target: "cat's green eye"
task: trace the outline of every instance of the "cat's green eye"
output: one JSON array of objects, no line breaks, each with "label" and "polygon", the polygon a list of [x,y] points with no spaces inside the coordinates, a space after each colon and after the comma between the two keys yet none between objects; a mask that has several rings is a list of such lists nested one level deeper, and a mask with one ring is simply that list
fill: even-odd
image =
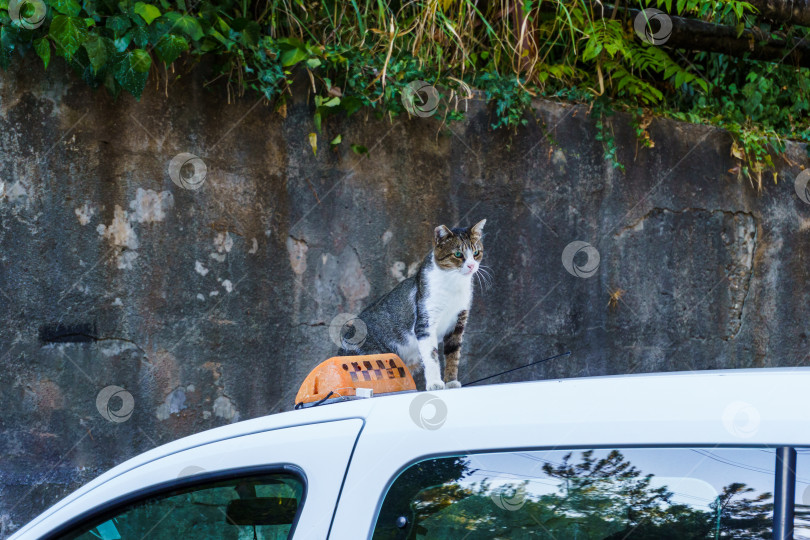
[{"label": "cat's green eye", "polygon": [[474,257],[478,257],[480,253],[479,249],[478,251],[477,249],[474,253]]},{"label": "cat's green eye", "polygon": [[454,253],[454,256],[458,258],[462,258],[463,256],[463,254],[462,253],[457,251],[457,252]]}]

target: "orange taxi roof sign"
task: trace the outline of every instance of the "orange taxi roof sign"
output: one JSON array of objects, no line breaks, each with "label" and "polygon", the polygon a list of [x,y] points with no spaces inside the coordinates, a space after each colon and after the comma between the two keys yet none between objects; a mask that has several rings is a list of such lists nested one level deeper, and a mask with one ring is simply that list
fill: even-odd
[{"label": "orange taxi roof sign", "polygon": [[372,389],[374,395],[417,390],[410,371],[398,355],[392,353],[382,354],[332,357],[323,362],[311,371],[302,384],[295,399],[295,407],[299,408],[334,400],[339,401],[357,398],[356,388]]}]

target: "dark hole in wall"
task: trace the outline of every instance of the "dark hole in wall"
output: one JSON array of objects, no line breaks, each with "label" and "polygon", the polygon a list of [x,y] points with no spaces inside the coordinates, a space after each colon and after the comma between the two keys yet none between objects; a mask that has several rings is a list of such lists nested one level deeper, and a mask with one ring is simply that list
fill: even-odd
[{"label": "dark hole in wall", "polygon": [[68,343],[89,342],[96,341],[97,336],[95,323],[77,323],[73,324],[59,323],[51,323],[40,327],[39,334],[40,341],[44,343]]}]

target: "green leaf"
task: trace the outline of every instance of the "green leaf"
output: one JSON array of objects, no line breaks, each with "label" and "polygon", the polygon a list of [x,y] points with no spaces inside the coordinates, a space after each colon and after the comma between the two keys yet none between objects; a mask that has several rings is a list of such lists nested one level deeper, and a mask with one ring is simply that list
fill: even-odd
[{"label": "green leaf", "polygon": [[351,148],[356,154],[360,155],[367,154],[368,150],[365,146],[357,144],[353,144],[352,143]]},{"label": "green leaf", "polygon": [[[199,46],[199,51],[206,53],[214,50],[219,48],[219,44],[213,39],[205,38]],[[230,47],[226,49],[230,51]]]},{"label": "green leaf", "polygon": [[254,47],[258,44],[261,32],[261,29],[259,25],[256,21],[249,21],[241,31],[241,42],[248,47]]},{"label": "green leaf", "polygon": [[148,44],[149,38],[147,31],[144,28],[138,27],[132,29],[132,39],[135,44],[139,47],[143,48]]},{"label": "green leaf", "polygon": [[0,68],[5,69],[9,66],[12,52],[14,50],[17,33],[16,29],[4,25],[0,25]]},{"label": "green leaf", "polygon": [[588,41],[582,57],[584,61],[588,61],[594,58],[601,52],[602,48],[602,44],[595,39],[592,39]]},{"label": "green leaf", "polygon": [[330,145],[334,146],[340,144],[342,141],[342,136],[343,135],[339,134],[330,142]]},{"label": "green leaf", "polygon": [[50,61],[51,53],[50,44],[46,35],[42,38],[34,40],[33,45],[35,50],[38,55],[42,60],[44,64],[46,70]]},{"label": "green leaf", "polygon": [[181,15],[175,12],[171,12],[166,15],[173,23],[173,28],[183,32],[196,41],[202,39],[204,33],[200,24],[197,19],[190,15]]},{"label": "green leaf", "polygon": [[294,65],[301,61],[306,59],[308,55],[305,50],[300,49],[296,48],[285,51],[286,52],[282,53],[281,58],[282,66],[286,67]]},{"label": "green leaf", "polygon": [[17,39],[19,35],[19,31],[15,28],[10,26],[0,25],[0,31],[3,31],[0,34],[0,47],[6,50],[11,51],[15,48],[15,44]]},{"label": "green leaf", "polygon": [[142,49],[135,49],[130,54],[130,61],[133,69],[138,72],[148,72],[152,62],[151,57],[148,52]]},{"label": "green leaf", "polygon": [[287,38],[280,38],[276,40],[277,44],[281,47],[285,49],[294,49],[296,48],[303,49],[305,46],[304,42],[299,39],[295,37],[289,37]]},{"label": "green leaf", "polygon": [[57,52],[66,58],[72,57],[87,38],[87,27],[82,18],[58,15],[53,18],[50,27],[49,34],[55,45]]},{"label": "green leaf", "polygon": [[222,33],[226,33],[226,34],[230,32],[230,28],[229,26],[221,17],[217,16],[216,19],[214,26]]},{"label": "green leaf", "polygon": [[362,106],[362,101],[354,96],[347,96],[342,99],[341,104],[342,108],[346,111],[347,116],[353,114],[359,110]]},{"label": "green leaf", "polygon": [[112,70],[107,70],[104,82],[105,87],[112,97],[116,100],[120,93],[121,87],[117,82],[113,73]]},{"label": "green leaf", "polygon": [[136,14],[140,15],[147,24],[151,24],[153,20],[161,16],[160,10],[156,7],[152,5],[141,2],[137,2],[134,7],[134,10]]},{"label": "green leaf", "polygon": [[81,12],[81,7],[77,0],[52,0],[47,2],[59,13],[73,17],[77,16]]},{"label": "green leaf", "polygon": [[230,20],[230,27],[237,32],[241,32],[246,26],[250,20],[244,17],[237,17]]},{"label": "green leaf", "polygon": [[[115,69],[115,80],[126,90],[138,99],[143,92],[148,78],[148,66],[146,71],[139,71],[143,67],[144,61],[140,53],[136,55],[134,50],[132,53],[119,53],[116,58]],[[144,50],[140,52],[146,54]],[[135,66],[139,66],[137,70]]]},{"label": "green leaf", "polygon": [[155,48],[158,58],[167,64],[171,64],[184,52],[189,49],[189,45],[185,38],[179,35],[169,34],[170,35],[163,36],[157,44]]},{"label": "green leaf", "polygon": [[94,72],[98,73],[108,59],[108,51],[103,38],[95,37],[86,41],[83,45],[88,55],[89,60]]},{"label": "green leaf", "polygon": [[224,36],[218,31],[212,28],[209,31],[209,36],[212,37],[226,47],[226,50],[230,51],[234,43],[234,42]]},{"label": "green leaf", "polygon": [[114,41],[114,46],[117,52],[125,52],[129,45],[132,40],[133,32],[130,31],[122,37],[119,38]]},{"label": "green leaf", "polygon": [[127,18],[120,16],[116,15],[107,19],[106,27],[112,30],[115,38],[121,38],[131,26],[131,22]]}]

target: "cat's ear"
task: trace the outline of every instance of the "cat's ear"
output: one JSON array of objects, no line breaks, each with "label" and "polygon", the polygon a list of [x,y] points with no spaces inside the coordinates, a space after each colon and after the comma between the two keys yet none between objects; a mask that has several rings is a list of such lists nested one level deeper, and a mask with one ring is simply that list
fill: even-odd
[{"label": "cat's ear", "polygon": [[486,219],[483,219],[477,223],[471,228],[471,235],[480,238],[483,236],[483,228],[486,223]]},{"label": "cat's ear", "polygon": [[453,234],[449,228],[444,225],[440,225],[434,229],[434,244],[437,245],[444,241]]}]

